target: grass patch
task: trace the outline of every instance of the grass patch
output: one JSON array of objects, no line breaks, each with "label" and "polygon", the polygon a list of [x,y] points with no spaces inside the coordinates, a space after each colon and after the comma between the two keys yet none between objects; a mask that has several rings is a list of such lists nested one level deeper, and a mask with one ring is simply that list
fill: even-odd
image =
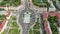
[{"label": "grass patch", "polygon": [[12,21],[13,20],[16,20],[17,19],[16,16],[11,16]]},{"label": "grass patch", "polygon": [[33,30],[33,34],[40,34],[40,31],[36,30]]},{"label": "grass patch", "polygon": [[29,31],[29,34],[32,34],[33,32],[31,28]]},{"label": "grass patch", "polygon": [[0,6],[7,6],[5,5],[10,6],[16,6],[20,5],[21,1],[22,0],[2,0],[2,3],[1,1]]},{"label": "grass patch", "polygon": [[58,34],[57,26],[56,25],[58,20],[57,16],[49,16],[48,19],[49,23],[50,21],[50,25],[52,32],[52,34]]},{"label": "grass patch", "polygon": [[18,28],[19,26],[18,27],[17,22],[12,22],[11,25],[11,27],[15,27]]},{"label": "grass patch", "polygon": [[20,30],[18,29],[10,29],[9,32],[9,34],[20,34]]},{"label": "grass patch", "polygon": [[0,25],[2,23],[5,18],[6,20],[6,15],[0,15]]},{"label": "grass patch", "polygon": [[37,18],[37,21],[33,28],[34,29],[40,29],[40,27],[39,18]]},{"label": "grass patch", "polygon": [[54,5],[56,9],[60,10],[57,6],[56,3],[56,1],[52,0],[53,4]]}]

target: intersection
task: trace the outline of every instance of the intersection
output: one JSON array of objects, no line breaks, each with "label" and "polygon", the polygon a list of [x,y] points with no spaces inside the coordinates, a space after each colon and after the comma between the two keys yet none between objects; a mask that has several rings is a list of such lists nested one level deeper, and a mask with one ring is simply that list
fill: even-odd
[{"label": "intersection", "polygon": [[[4,1],[0,1],[0,23],[1,21],[0,25],[1,23],[0,28],[0,34],[60,34],[60,3],[59,5],[60,1],[58,0],[16,0],[18,1],[14,0],[2,0]],[[3,24],[3,25],[2,26],[2,24]]]}]

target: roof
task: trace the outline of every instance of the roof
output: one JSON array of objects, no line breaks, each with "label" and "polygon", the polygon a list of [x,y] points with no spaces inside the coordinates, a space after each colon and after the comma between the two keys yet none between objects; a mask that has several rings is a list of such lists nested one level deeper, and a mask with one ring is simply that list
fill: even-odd
[{"label": "roof", "polygon": [[8,19],[4,19],[1,25],[0,26],[0,33],[3,28],[7,20]]},{"label": "roof", "polygon": [[43,11],[43,18],[48,18],[48,13],[45,11]]},{"label": "roof", "polygon": [[50,12],[49,15],[52,16],[56,16],[57,13],[55,12]]},{"label": "roof", "polygon": [[49,30],[48,20],[46,23],[45,29],[46,27],[47,34],[50,34],[50,28]]}]

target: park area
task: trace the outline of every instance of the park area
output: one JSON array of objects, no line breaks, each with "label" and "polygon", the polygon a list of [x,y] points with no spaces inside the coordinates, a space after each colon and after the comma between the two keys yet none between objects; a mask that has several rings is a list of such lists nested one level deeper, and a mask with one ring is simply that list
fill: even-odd
[{"label": "park area", "polygon": [[5,18],[6,20],[6,15],[0,15],[0,26]]},{"label": "park area", "polygon": [[36,24],[33,26],[34,27],[29,30],[29,34],[40,34],[40,26],[39,19],[38,17]]},{"label": "park area", "polygon": [[0,0],[0,6],[16,6],[20,5],[20,1],[22,0]]},{"label": "park area", "polygon": [[33,4],[40,7],[47,7],[48,1],[49,0],[32,0]]},{"label": "park area", "polygon": [[17,23],[17,17],[12,15],[8,21],[7,28],[0,34],[8,34],[6,33],[11,34],[20,34],[20,29]]}]

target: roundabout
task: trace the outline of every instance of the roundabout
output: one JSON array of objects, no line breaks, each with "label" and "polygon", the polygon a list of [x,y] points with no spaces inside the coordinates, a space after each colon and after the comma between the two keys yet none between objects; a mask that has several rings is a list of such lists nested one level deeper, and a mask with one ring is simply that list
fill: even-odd
[{"label": "roundabout", "polygon": [[34,11],[33,11],[29,9],[28,10],[26,9],[22,11],[21,10],[19,17],[19,21],[18,21],[20,25],[21,25],[23,30],[22,34],[29,34],[29,30],[31,26],[35,23],[35,15]]}]

